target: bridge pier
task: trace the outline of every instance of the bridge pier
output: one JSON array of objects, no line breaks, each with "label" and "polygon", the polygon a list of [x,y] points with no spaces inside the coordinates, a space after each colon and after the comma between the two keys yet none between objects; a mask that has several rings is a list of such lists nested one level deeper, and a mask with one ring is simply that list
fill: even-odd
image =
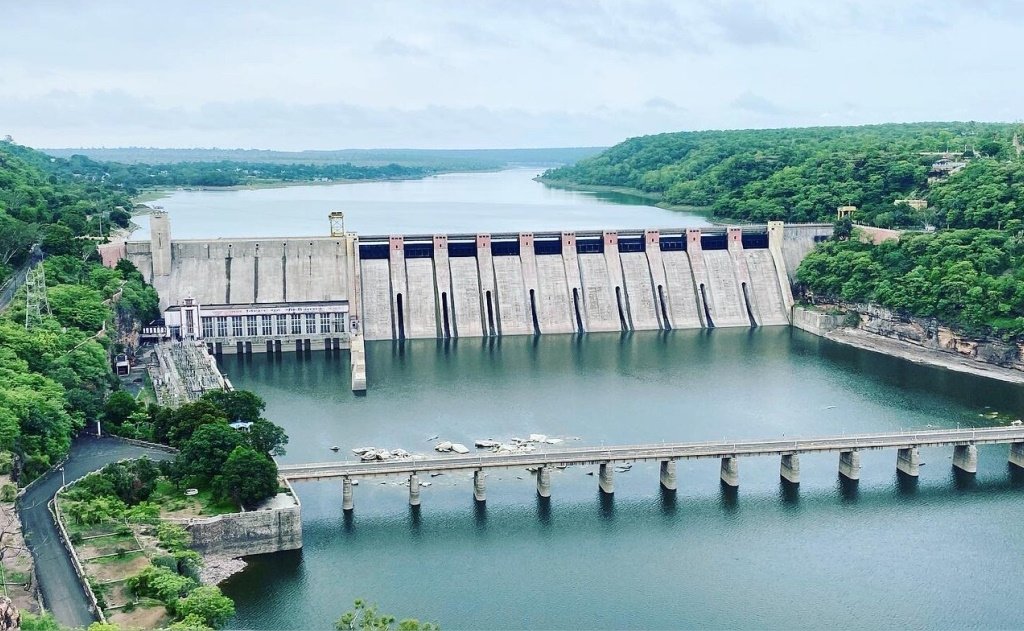
[{"label": "bridge pier", "polygon": [[854,450],[850,451],[840,452],[839,469],[839,474],[844,477],[850,480],[860,480],[861,462],[859,451]]},{"label": "bridge pier", "polygon": [[912,446],[911,448],[901,449],[898,450],[897,464],[897,470],[909,476],[915,477],[919,476],[920,456],[918,448]]},{"label": "bridge pier", "polygon": [[664,460],[660,462],[660,482],[661,486],[670,491],[674,491],[677,489],[676,462],[675,460]]},{"label": "bridge pier", "polygon": [[354,507],[353,494],[353,488],[352,481],[347,475],[343,479],[343,511],[352,511]]},{"label": "bridge pier", "polygon": [[486,502],[486,490],[485,475],[482,469],[479,469],[474,472],[473,478],[474,490],[474,497],[477,502]]},{"label": "bridge pier", "polygon": [[551,493],[550,484],[551,468],[549,465],[545,464],[538,469],[536,473],[537,487],[537,492],[540,497],[545,498],[550,497]]},{"label": "bridge pier", "polygon": [[612,463],[603,463],[599,465],[599,487],[601,491],[606,494],[614,494],[614,471]]},{"label": "bridge pier", "polygon": [[785,454],[781,456],[780,474],[781,478],[792,484],[799,484],[800,480],[800,473],[799,454]]},{"label": "bridge pier", "polygon": [[1008,462],[1013,465],[1019,468],[1024,468],[1024,442],[1012,442],[1010,446]]},{"label": "bridge pier", "polygon": [[738,460],[734,455],[721,458],[721,466],[720,473],[721,481],[727,485],[733,487],[738,487],[739,483]]},{"label": "bridge pier", "polygon": [[409,480],[409,502],[410,506],[420,506],[420,482],[418,477],[415,473],[410,475]]},{"label": "bridge pier", "polygon": [[954,451],[952,463],[953,467],[972,474],[977,472],[978,458],[978,454],[976,445],[972,444],[966,445],[958,445],[954,447]]}]

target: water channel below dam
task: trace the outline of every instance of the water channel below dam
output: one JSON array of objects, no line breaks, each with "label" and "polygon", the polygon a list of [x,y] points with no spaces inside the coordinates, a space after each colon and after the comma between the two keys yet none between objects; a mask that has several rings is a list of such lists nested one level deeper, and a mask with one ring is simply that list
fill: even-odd
[{"label": "water channel below dam", "polygon": [[[717,460],[680,461],[677,494],[660,491],[657,463],[639,463],[615,478],[615,496],[601,496],[592,467],[573,467],[553,473],[551,502],[539,502],[531,474],[516,469],[489,474],[486,507],[474,506],[470,473],[429,478],[418,510],[411,510],[402,480],[365,480],[355,488],[355,512],[343,516],[340,480],[294,484],[303,504],[304,550],[250,558],[250,567],[222,585],[239,607],[232,629],[328,629],[356,598],[369,599],[391,614],[439,622],[445,628],[898,627],[902,628],[1017,627],[1024,479],[1008,469],[1005,446],[981,447],[976,477],[953,475],[950,449],[922,449],[921,477],[915,482],[897,477],[894,451],[863,451],[862,479],[855,487],[838,482],[836,454],[804,455],[799,489],[780,485],[778,458],[741,458],[739,491],[721,488]],[[251,389],[267,399],[267,416],[285,427],[292,439],[283,463],[350,459],[353,446],[376,446],[430,453],[433,436],[464,443],[538,433],[567,438],[565,446],[832,435],[928,426],[989,425],[1024,416],[1024,388],[920,366],[843,346],[785,327],[745,330],[686,331],[367,344],[368,392],[364,397],[351,394],[346,354],[225,356],[220,365],[238,388]]]}]

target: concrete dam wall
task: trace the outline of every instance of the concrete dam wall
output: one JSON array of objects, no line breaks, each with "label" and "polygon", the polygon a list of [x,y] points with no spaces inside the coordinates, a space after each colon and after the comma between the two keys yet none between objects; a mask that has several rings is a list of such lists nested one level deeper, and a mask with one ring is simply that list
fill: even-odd
[{"label": "concrete dam wall", "polygon": [[479,234],[288,237],[257,239],[171,240],[168,215],[153,213],[150,241],[129,241],[122,252],[159,291],[168,337],[204,340],[213,353],[347,348],[357,338],[369,340],[468,337],[788,325],[792,306],[791,275],[805,254],[832,232],[829,225],[769,225],[678,230],[640,230]]},{"label": "concrete dam wall", "polygon": [[792,303],[789,264],[797,265],[814,243],[830,233],[830,226],[788,226],[775,221],[767,226],[677,231],[665,230],[455,235],[414,235],[361,238],[358,249],[363,334],[367,340],[464,337],[788,325]]}]

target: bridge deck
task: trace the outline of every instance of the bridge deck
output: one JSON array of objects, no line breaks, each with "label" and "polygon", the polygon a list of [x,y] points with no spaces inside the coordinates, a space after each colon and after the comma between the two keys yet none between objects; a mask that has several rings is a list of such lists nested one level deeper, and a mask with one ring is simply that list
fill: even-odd
[{"label": "bridge deck", "polygon": [[1024,442],[1024,426],[986,428],[934,430],[911,432],[882,433],[785,440],[761,440],[676,443],[540,450],[529,453],[503,454],[483,453],[472,455],[439,456],[416,460],[362,462],[356,461],[283,465],[279,467],[281,475],[290,480],[342,477],[365,477],[493,468],[514,468],[560,464],[592,464],[614,462],[792,454],[920,447]]}]

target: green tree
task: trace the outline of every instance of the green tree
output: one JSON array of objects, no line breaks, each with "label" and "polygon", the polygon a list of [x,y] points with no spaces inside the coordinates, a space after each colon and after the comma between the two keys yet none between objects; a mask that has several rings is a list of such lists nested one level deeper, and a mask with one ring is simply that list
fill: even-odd
[{"label": "green tree", "polygon": [[202,586],[194,589],[185,597],[178,600],[175,609],[176,613],[184,620],[194,616],[199,619],[207,626],[216,629],[222,628],[235,613],[234,603],[228,598],[222,595],[220,589],[215,586]]},{"label": "green tree", "polygon": [[46,226],[43,230],[42,247],[48,254],[55,255],[72,255],[76,256],[80,254],[82,249],[80,244],[75,238],[73,231],[66,226],[53,224]]},{"label": "green tree", "polygon": [[106,423],[114,427],[110,429],[118,428],[133,414],[137,411],[138,405],[134,397],[124,390],[119,390],[114,392],[108,397],[103,410],[103,418]]},{"label": "green tree", "polygon": [[49,289],[47,293],[49,304],[55,318],[64,326],[74,327],[87,331],[98,331],[106,320],[111,316],[110,308],[103,303],[104,298],[100,292],[82,285],[59,285]]},{"label": "green tree", "polygon": [[165,567],[151,565],[143,569],[139,574],[128,579],[127,584],[132,593],[140,597],[150,597],[159,600],[172,607],[176,606],[180,598],[184,598],[198,586],[197,582]]},{"label": "green tree", "polygon": [[285,454],[284,445],[288,444],[288,437],[281,427],[265,419],[254,420],[248,431],[248,438],[250,446],[257,452],[274,456],[280,456]]},{"label": "green tree", "polygon": [[[353,609],[343,614],[335,623],[335,628],[339,631],[390,631],[397,620],[394,616],[380,613],[375,605],[358,598],[354,603]],[[436,624],[427,622],[422,623],[415,619],[404,619],[399,621],[397,629],[401,631],[440,631],[440,626]]]},{"label": "green tree", "polygon": [[217,475],[223,471],[225,464],[234,450],[246,441],[242,433],[223,422],[216,422],[200,426],[189,439],[182,444],[177,459],[186,473],[194,479],[196,484],[201,486],[207,484]]},{"label": "green tree", "polygon": [[202,617],[196,614],[190,614],[182,619],[173,623],[167,627],[168,631],[213,631],[213,627],[207,625]]},{"label": "green tree", "polygon": [[260,418],[266,406],[265,402],[253,392],[242,390],[219,390],[209,392],[203,395],[203,400],[208,401],[223,411],[229,421],[254,421]]},{"label": "green tree", "polygon": [[222,498],[228,498],[241,505],[248,507],[254,507],[264,500],[276,494],[278,488],[277,467],[270,458],[248,447],[240,446],[233,451],[224,464],[221,472],[214,480],[214,489]]}]

